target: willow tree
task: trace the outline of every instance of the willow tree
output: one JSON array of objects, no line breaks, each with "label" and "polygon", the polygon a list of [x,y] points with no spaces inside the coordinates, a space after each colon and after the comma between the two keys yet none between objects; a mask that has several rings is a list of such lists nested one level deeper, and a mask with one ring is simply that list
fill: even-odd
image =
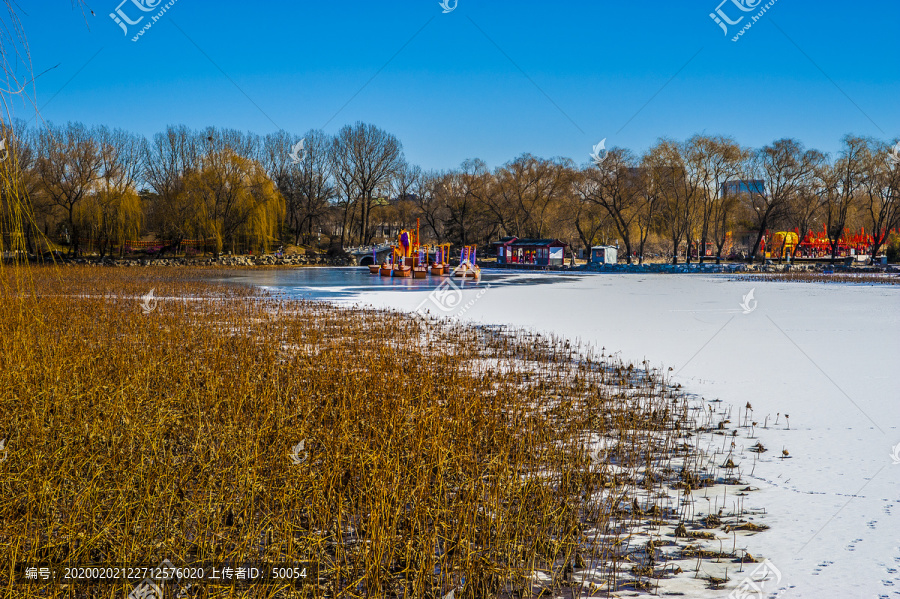
[{"label": "willow tree", "polygon": [[0,150],[0,252],[11,252],[18,257],[24,252],[35,253],[35,237],[40,235],[40,228],[36,220],[33,201],[37,184],[34,169],[36,155],[33,132],[20,120],[10,124],[0,123],[0,137],[3,141],[3,146]]},{"label": "willow tree", "polygon": [[115,246],[119,246],[122,253],[126,240],[139,237],[143,223],[143,201],[137,192],[130,187],[119,191],[99,189],[77,206],[74,216],[79,231],[89,231],[102,258]]},{"label": "willow tree", "polygon": [[143,178],[155,193],[148,207],[151,226],[159,236],[173,246],[177,246],[187,237],[202,236],[197,211],[186,188],[188,177],[197,170],[200,160],[197,139],[199,135],[183,126],[169,126],[165,132],[154,135],[151,141],[144,143]]},{"label": "willow tree", "polygon": [[267,251],[277,239],[277,234],[285,214],[285,201],[260,163],[229,148],[208,153],[202,158],[200,169],[186,175],[184,194],[198,215],[199,227],[204,235],[213,240],[215,256],[219,256],[227,245],[234,251],[236,243],[243,241],[259,252]]},{"label": "willow tree", "polygon": [[[20,4],[11,0],[0,0],[0,12],[3,25],[0,29],[0,252],[12,251],[18,254],[25,251],[34,252],[33,236],[40,234],[33,208],[34,175],[33,163],[36,153],[30,139],[30,131],[20,123],[15,123],[15,110],[18,106],[27,111],[36,105],[35,75],[32,68],[31,57],[24,28],[19,16],[22,11]],[[84,0],[72,0],[70,5],[86,18]],[[0,269],[4,263],[0,259]]]},{"label": "willow tree", "polygon": [[94,129],[93,134],[98,146],[99,169],[93,192],[78,212],[83,221],[82,228],[91,230],[102,257],[116,244],[123,251],[125,239],[139,237],[143,221],[143,203],[136,189],[139,175],[143,168],[142,139],[138,136],[120,129],[111,130],[104,126]]}]

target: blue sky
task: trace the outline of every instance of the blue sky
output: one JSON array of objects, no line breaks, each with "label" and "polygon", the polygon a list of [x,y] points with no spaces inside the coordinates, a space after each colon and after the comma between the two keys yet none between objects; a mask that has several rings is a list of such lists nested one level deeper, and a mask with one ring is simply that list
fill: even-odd
[{"label": "blue sky", "polygon": [[[743,145],[760,146],[782,137],[796,137],[809,146],[833,153],[847,132],[892,140],[900,136],[900,58],[897,53],[898,1],[879,0],[856,6],[844,2],[779,0],[735,43],[709,17],[720,0],[567,3],[459,0],[456,9],[444,15],[437,0],[358,2],[267,1],[263,6],[229,0],[178,0],[136,43],[130,40],[149,17],[125,34],[109,16],[122,0],[87,0],[96,16],[83,17],[65,0],[20,0],[35,73],[57,66],[37,79],[37,98],[44,119],[55,122],[75,121],[121,127],[149,136],[171,124],[228,127],[264,134],[281,128],[299,134],[316,127],[330,133],[358,120],[370,122],[400,137],[408,160],[427,169],[451,169],[467,158],[482,158],[493,168],[527,151],[542,157],[565,156],[583,164],[597,141],[642,152],[662,136],[683,139],[695,133],[732,135]],[[733,20],[747,15],[730,33],[736,33],[765,3],[744,14],[728,0],[720,9]],[[142,13],[128,0],[121,8],[133,20]],[[33,109],[17,106],[15,117],[33,117]]]}]

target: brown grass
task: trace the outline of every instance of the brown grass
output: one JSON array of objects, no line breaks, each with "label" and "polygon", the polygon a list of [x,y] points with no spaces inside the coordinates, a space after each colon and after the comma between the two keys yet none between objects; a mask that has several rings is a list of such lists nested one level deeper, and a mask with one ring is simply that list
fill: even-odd
[{"label": "brown grass", "polygon": [[[666,559],[657,546],[631,546],[630,534],[651,515],[655,524],[685,520],[678,501],[663,498],[678,481],[698,481],[699,453],[690,439],[701,427],[686,399],[654,371],[646,371],[571,346],[569,342],[523,332],[432,324],[425,333],[408,315],[259,296],[248,288],[202,283],[205,271],[192,269],[124,270],[75,267],[4,271],[0,277],[0,431],[10,455],[0,468],[0,564],[10,564],[0,577],[4,597],[125,597],[135,584],[26,585],[13,575],[11,563],[129,564],[254,562],[311,564],[309,584],[297,589],[269,583],[240,588],[194,584],[191,597],[443,597],[454,588],[456,598],[527,597],[552,589],[650,587],[635,575],[657,578]],[[154,288],[157,308],[144,315],[139,297]],[[304,441],[300,464],[289,459],[293,447]],[[590,441],[603,441],[606,447],[591,459]],[[590,582],[575,575],[594,569]]]}]

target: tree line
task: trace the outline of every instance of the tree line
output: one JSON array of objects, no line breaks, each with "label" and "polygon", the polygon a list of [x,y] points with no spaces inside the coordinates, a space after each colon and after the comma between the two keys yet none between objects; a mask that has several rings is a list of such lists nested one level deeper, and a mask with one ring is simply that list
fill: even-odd
[{"label": "tree line", "polygon": [[881,251],[900,222],[900,150],[883,140],[847,135],[835,156],[807,148],[796,139],[782,139],[760,148],[743,147],[730,136],[698,135],[683,141],[662,138],[640,155],[616,146],[580,166],[568,158],[542,158],[526,153],[492,170],[480,159],[469,159],[449,171],[427,171],[407,161],[399,138],[373,125],[360,122],[342,127],[334,136],[313,129],[300,136],[281,131],[262,136],[231,129],[172,126],[148,138],[124,130],[73,123],[30,127],[19,121],[0,125],[6,155],[0,163],[4,250],[39,251],[42,238],[63,239],[77,256],[86,240],[102,255],[124,250],[125,241],[152,236],[167,248],[199,238],[214,255],[240,248],[263,252],[284,244],[342,247],[378,243],[420,223],[424,241],[485,245],[504,235],[525,238],[555,237],[584,248],[603,243],[620,244],[624,260],[643,262],[647,256],[665,256],[674,262],[728,258],[728,244],[742,235],[748,259],[758,258],[765,234],[772,230],[825,231],[834,257],[845,231],[864,227],[873,237],[872,256]]}]

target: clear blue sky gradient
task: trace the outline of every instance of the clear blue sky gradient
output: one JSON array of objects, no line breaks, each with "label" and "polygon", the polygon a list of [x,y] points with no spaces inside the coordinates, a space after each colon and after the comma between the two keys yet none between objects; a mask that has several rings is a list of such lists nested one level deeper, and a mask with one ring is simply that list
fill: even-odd
[{"label": "clear blue sky gradient", "polygon": [[[642,152],[662,136],[683,139],[695,133],[732,135],[743,145],[758,147],[783,137],[796,137],[808,146],[835,153],[843,135],[850,133],[892,140],[900,136],[900,56],[897,52],[900,1],[879,0],[863,4],[829,1],[779,0],[735,43],[709,17],[720,0],[617,2],[592,0],[567,3],[459,0],[456,10],[444,15],[437,0],[409,2],[356,2],[179,0],[135,43],[108,17],[121,0],[88,0],[96,16],[83,17],[65,0],[22,0],[23,20],[36,74],[58,65],[35,81],[43,119],[59,123],[71,120],[124,128],[149,136],[172,124],[234,128],[264,134],[281,128],[299,135],[315,127],[330,133],[361,119],[399,136],[409,161],[428,169],[451,169],[467,158],[481,158],[494,168],[526,152],[545,157],[568,157],[583,165],[597,141]],[[33,109],[17,105],[15,117],[34,117]],[[729,0],[722,8],[733,19],[741,14]],[[122,9],[135,18],[139,13],[128,0]]]}]

